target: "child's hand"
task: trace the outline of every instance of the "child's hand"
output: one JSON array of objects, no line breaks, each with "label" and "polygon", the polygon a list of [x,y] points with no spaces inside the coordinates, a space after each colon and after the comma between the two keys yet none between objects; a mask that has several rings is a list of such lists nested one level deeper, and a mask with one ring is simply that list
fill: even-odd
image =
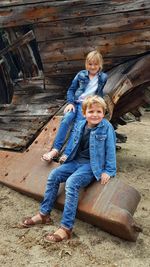
[{"label": "child's hand", "polygon": [[75,112],[75,108],[73,104],[69,104],[65,107],[64,112],[65,113],[72,111]]},{"label": "child's hand", "polygon": [[101,181],[100,181],[102,185],[104,185],[109,181],[110,177],[108,174],[104,173],[102,173],[101,177]]}]

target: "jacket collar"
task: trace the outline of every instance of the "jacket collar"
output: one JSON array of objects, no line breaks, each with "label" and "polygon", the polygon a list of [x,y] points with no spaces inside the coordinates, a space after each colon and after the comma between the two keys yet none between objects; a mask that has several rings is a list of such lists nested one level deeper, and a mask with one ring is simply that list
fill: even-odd
[{"label": "jacket collar", "polygon": [[[105,122],[104,124],[105,119],[103,118],[101,122],[99,123],[97,127],[99,127],[99,128],[104,126]],[[86,120],[84,121],[83,122],[81,126],[82,130],[83,129],[87,122]]]},{"label": "jacket collar", "polygon": [[99,123],[97,127],[103,127],[104,125],[104,119],[105,121],[104,117],[100,123]]},{"label": "jacket collar", "polygon": [[[85,72],[85,76],[89,77],[88,73],[89,75],[89,73],[86,69]],[[99,77],[101,77],[102,73],[102,71],[99,71],[98,74]]]}]

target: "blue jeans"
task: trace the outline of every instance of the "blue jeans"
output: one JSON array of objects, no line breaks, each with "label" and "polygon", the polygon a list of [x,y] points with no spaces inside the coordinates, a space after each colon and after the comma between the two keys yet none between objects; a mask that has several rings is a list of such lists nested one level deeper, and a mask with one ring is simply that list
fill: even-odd
[{"label": "blue jeans", "polygon": [[64,144],[68,131],[72,125],[73,123],[77,123],[79,120],[84,119],[83,115],[82,114],[81,104],[78,104],[78,102],[75,106],[75,112],[71,111],[72,112],[67,112],[63,117],[60,124],[59,128],[54,141],[53,148],[57,149],[59,151],[61,150]]},{"label": "blue jeans", "polygon": [[82,164],[74,160],[72,161],[64,164],[55,169],[49,174],[45,193],[44,198],[41,204],[40,212],[45,215],[50,213],[54,205],[55,200],[56,200],[59,187],[60,183],[66,182],[65,187],[65,200],[63,213],[61,222],[61,226],[63,226],[68,229],[72,229],[74,224],[76,213],[78,203],[79,189],[83,187],[85,187],[89,184],[94,180],[95,180],[93,173],[91,169],[90,163]]}]

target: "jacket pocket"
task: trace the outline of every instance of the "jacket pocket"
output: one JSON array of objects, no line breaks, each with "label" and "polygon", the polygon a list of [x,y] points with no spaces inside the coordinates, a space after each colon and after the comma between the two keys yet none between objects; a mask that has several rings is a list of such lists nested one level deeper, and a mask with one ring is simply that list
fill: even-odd
[{"label": "jacket pocket", "polygon": [[105,140],[107,136],[105,135],[95,135],[96,139],[99,141],[104,141]]}]

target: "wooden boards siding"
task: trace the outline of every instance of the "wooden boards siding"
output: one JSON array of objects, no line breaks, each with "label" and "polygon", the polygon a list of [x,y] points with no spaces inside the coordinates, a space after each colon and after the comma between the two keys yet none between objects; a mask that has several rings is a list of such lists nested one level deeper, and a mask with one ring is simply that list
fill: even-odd
[{"label": "wooden boards siding", "polygon": [[[44,70],[46,77],[56,76],[56,77],[64,75],[65,81],[69,77],[73,78],[76,73],[81,69],[84,69],[84,60],[88,52],[94,49],[100,50],[104,58],[104,70],[108,70],[122,63],[138,56],[148,51],[150,47],[150,10],[141,5],[140,7],[134,6],[132,12],[126,3],[126,7],[121,1],[113,3],[115,9],[111,9],[112,7],[109,1],[107,10],[106,7],[106,3],[102,3],[102,1],[94,1],[91,5],[89,9],[87,9],[87,0],[85,6],[82,2],[80,5],[82,12],[76,13],[76,6],[73,6],[74,11],[67,10],[71,14],[69,19],[67,14],[64,20],[57,18],[49,22],[42,22],[34,25],[35,33],[39,48]],[[132,5],[135,5],[134,1],[132,1]]]},{"label": "wooden boards siding", "polygon": [[[70,0],[71,1],[23,1],[16,1],[15,0],[16,4],[5,4],[5,0],[0,2],[0,13],[1,17],[0,20],[2,27],[7,27],[23,25],[28,24],[30,19],[30,23],[36,23],[40,21],[46,22],[51,21],[55,21],[67,19],[72,19],[78,17],[87,17],[108,14],[124,13],[129,11],[138,10],[147,10],[150,8],[150,4],[149,0],[145,0],[143,1],[139,0],[125,1],[122,0],[118,1],[108,1],[110,0],[103,1],[97,0],[99,1],[93,0],[94,1],[89,0],[84,1],[78,0],[74,1]],[[18,20],[15,18],[16,12]]]},{"label": "wooden boards siding", "polygon": [[84,68],[84,60],[87,53],[95,48],[100,50],[104,57],[104,69],[107,70],[132,58],[149,51],[150,45],[150,3],[148,0],[142,1],[123,1],[118,1],[37,1],[35,4],[35,1],[2,1],[0,5],[0,22],[3,27],[19,26],[25,24],[32,24],[38,44],[44,69],[44,73],[47,78],[54,76],[59,77],[64,75],[64,79],[71,79],[77,71]]},{"label": "wooden boards siding", "polygon": [[[111,1],[91,0],[83,1],[79,0],[71,1],[54,1],[16,0],[8,1],[0,1],[0,27],[6,29],[17,29],[25,25],[29,25],[34,34],[38,47],[42,63],[44,76],[43,87],[44,91],[39,93],[36,86],[34,89],[37,90],[34,95],[23,94],[22,90],[16,91],[13,101],[13,104],[7,112],[7,120],[13,114],[16,119],[19,113],[20,118],[32,117],[43,118],[45,123],[45,117],[50,119],[61,106],[60,101],[57,107],[57,100],[64,100],[67,90],[71,80],[79,70],[84,69],[85,58],[88,52],[94,49],[98,49],[102,54],[104,58],[104,71],[112,70],[113,67],[124,64],[130,60],[137,59],[150,52],[150,0],[142,0],[125,1],[121,0],[117,1],[113,0]],[[7,129],[4,124],[4,110],[1,110],[3,129]],[[120,102],[120,104],[126,111],[125,103]],[[145,104],[145,95],[143,90],[143,100]],[[140,99],[140,90],[138,90],[138,99]],[[137,95],[133,100],[136,102]],[[37,120],[37,124],[42,123]],[[14,107],[15,103],[18,106]]]}]

